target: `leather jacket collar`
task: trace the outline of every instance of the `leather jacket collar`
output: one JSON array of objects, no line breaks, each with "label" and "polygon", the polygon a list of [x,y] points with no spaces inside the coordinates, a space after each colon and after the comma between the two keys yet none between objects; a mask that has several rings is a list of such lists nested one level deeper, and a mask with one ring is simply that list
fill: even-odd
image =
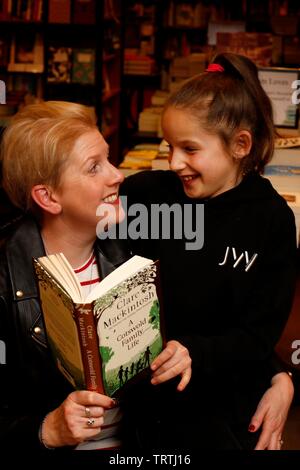
[{"label": "leather jacket collar", "polygon": [[[33,257],[45,256],[45,252],[39,229],[35,220],[25,216],[22,221],[8,242],[6,250],[9,274],[12,287],[13,298],[15,301],[33,298],[38,296],[38,290],[34,278],[34,273],[32,261]],[[126,245],[126,241],[112,240],[97,240],[95,246],[95,252],[99,268],[101,278],[105,277],[117,267],[131,257],[131,253]]]}]

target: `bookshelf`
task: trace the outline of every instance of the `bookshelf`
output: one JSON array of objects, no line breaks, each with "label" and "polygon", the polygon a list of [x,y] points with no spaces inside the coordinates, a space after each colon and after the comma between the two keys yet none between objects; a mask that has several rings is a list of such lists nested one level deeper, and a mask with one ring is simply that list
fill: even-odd
[{"label": "bookshelf", "polygon": [[[260,0],[244,0],[238,3],[232,2],[207,2],[199,0],[150,0],[138,1],[128,0],[125,5],[124,16],[124,64],[122,87],[124,115],[122,119],[123,149],[124,154],[136,144],[152,142],[160,137],[159,128],[150,130],[151,107],[164,105],[158,103],[155,95],[159,91],[172,93],[181,81],[204,70],[207,64],[216,52],[230,50],[241,54],[249,50],[249,56],[260,66],[300,67],[300,9],[299,0],[290,0],[286,2],[275,0],[264,2]],[[145,127],[139,125],[145,122],[144,115],[149,111]],[[145,60],[146,55],[152,62]]]},{"label": "bookshelf", "polygon": [[[161,16],[164,9],[164,2],[157,0],[148,0],[140,1],[128,0],[124,6],[124,60],[122,86],[122,109],[127,110],[122,116],[121,126],[123,139],[123,153],[135,143],[143,140],[143,133],[138,132],[138,124],[139,114],[143,109],[149,105],[151,97],[155,90],[160,88],[161,76],[161,46],[160,42],[161,22]],[[148,134],[150,140],[157,140],[156,136]]]},{"label": "bookshelf", "polygon": [[37,99],[74,101],[90,106],[95,111],[99,128],[110,145],[110,159],[116,166],[120,160],[120,115],[122,56],[121,52],[122,30],[122,0],[14,0],[10,2],[0,2],[0,80],[5,81],[7,92],[7,115],[2,111],[0,118],[0,125],[5,125],[9,120],[12,113],[16,112],[19,106],[33,102]]}]

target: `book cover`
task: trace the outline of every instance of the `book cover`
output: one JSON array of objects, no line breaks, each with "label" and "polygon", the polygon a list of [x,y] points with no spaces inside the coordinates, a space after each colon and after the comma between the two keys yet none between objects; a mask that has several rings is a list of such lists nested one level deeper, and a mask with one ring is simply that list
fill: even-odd
[{"label": "book cover", "polygon": [[74,23],[79,24],[95,24],[96,12],[96,4],[95,0],[74,0],[73,21]]},{"label": "book cover", "polygon": [[267,165],[265,169],[264,174],[267,175],[273,175],[292,176],[300,176],[300,168],[299,166],[285,165]]},{"label": "book cover", "polygon": [[28,31],[24,32],[19,32],[13,36],[10,49],[10,55],[8,67],[8,71],[13,72],[23,72],[42,73],[44,70],[44,63],[43,59],[44,51],[43,39],[40,33],[36,33],[32,31]]},{"label": "book cover", "polygon": [[48,7],[48,22],[51,23],[70,23],[71,21],[71,0],[49,0]]},{"label": "book cover", "polygon": [[[163,348],[162,303],[159,281],[159,264],[147,260],[147,264],[141,268],[143,257],[134,257],[118,268],[93,289],[92,293],[82,302],[76,294],[76,275],[72,276],[71,270],[65,271],[63,264],[57,264],[50,255],[33,261],[38,284],[42,311],[49,345],[59,369],[76,389],[86,389],[119,397],[129,384],[133,383],[146,373],[150,364]],[[65,277],[67,284],[62,285],[61,276]],[[49,258],[55,262],[45,262],[45,258]]]},{"label": "book cover", "polygon": [[64,82],[71,83],[72,54],[72,49],[68,47],[58,47],[50,46],[48,50],[48,69],[47,82]]},{"label": "book cover", "polygon": [[77,83],[94,84],[95,80],[95,49],[73,49],[73,57],[72,78],[72,82]]}]

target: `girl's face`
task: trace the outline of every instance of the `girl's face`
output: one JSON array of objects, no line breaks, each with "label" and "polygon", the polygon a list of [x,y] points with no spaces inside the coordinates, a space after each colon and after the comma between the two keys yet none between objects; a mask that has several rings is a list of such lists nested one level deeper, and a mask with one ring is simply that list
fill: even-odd
[{"label": "girl's face", "polygon": [[124,219],[124,212],[122,206],[118,197],[119,187],[124,178],[121,172],[108,161],[109,149],[107,144],[100,133],[96,130],[92,130],[84,134],[77,140],[71,154],[68,165],[62,174],[59,187],[56,191],[61,207],[61,215],[67,226],[74,228],[91,230],[95,230],[96,235],[96,224],[99,219],[96,215],[97,208],[105,206],[114,210],[109,210],[109,217],[105,220],[110,224],[118,223]]},{"label": "girl's face", "polygon": [[226,153],[221,143],[220,138],[216,135],[212,135],[201,129],[199,122],[188,110],[177,109],[171,106],[164,113],[162,119],[162,126],[164,137],[170,147],[170,168],[177,173],[183,184],[184,190],[187,196],[191,198],[209,198],[214,197],[234,187],[240,182],[241,178],[239,174],[239,163]]}]

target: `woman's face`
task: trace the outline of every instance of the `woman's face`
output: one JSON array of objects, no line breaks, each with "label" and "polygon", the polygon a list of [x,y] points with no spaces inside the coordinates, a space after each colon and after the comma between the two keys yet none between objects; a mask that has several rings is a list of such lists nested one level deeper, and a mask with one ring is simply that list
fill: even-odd
[{"label": "woman's face", "polygon": [[170,147],[170,169],[176,172],[182,182],[186,195],[191,198],[209,198],[214,197],[236,186],[240,182],[239,169],[239,164],[230,156],[225,151],[218,136],[210,134],[201,129],[199,122],[189,111],[175,108],[171,106],[164,112],[162,120],[162,126],[164,137]]},{"label": "woman's face", "polygon": [[108,160],[109,152],[108,146],[101,134],[96,130],[92,130],[84,134],[77,140],[71,153],[69,161],[66,168],[63,172],[60,181],[59,187],[56,191],[61,207],[61,216],[67,226],[73,229],[84,230],[95,230],[96,235],[96,226],[99,219],[96,214],[97,210],[101,210],[102,206],[108,208],[106,215],[106,221],[109,225],[118,223],[124,219],[124,212],[118,196],[120,184],[124,178],[121,172],[112,165]]}]

